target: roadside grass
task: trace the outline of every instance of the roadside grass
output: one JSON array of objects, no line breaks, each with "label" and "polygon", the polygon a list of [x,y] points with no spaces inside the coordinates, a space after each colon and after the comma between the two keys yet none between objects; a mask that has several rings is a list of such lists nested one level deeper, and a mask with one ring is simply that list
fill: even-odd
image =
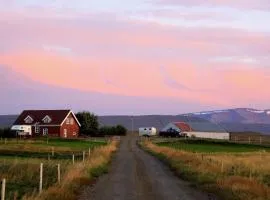
[{"label": "roadside grass", "polygon": [[34,194],[35,195],[28,195],[24,196],[23,200],[52,200],[50,199],[59,200],[72,200],[77,199],[77,197],[82,191],[83,186],[91,184],[97,177],[105,173],[107,173],[109,164],[113,153],[116,151],[118,144],[116,141],[112,141],[111,143],[105,146],[100,146],[99,148],[95,148],[93,152],[89,158],[85,162],[81,162],[75,165],[69,165],[69,166],[65,173],[61,184],[56,184],[50,187],[45,191],[38,195]]},{"label": "roadside grass", "polygon": [[[26,144],[9,143],[0,145],[0,181],[4,178],[7,180],[6,193],[7,200],[12,199],[75,199],[80,186],[90,183],[95,178],[108,171],[108,166],[112,153],[117,149],[117,142],[113,141],[108,144],[104,142],[82,141],[62,141],[62,140],[54,142],[54,156],[51,155],[51,148],[52,142],[47,145],[40,145],[29,140]],[[39,175],[40,163],[43,163],[43,185],[44,191],[40,195],[38,194],[39,182]],[[61,164],[61,184],[57,184],[57,164]],[[82,162],[82,151],[85,150],[85,163]],[[75,153],[75,164],[72,163],[72,152]],[[76,142],[77,144],[66,147],[68,143]],[[91,150],[91,153],[89,158],[88,150],[90,146]],[[50,155],[50,160],[48,160],[48,155]],[[61,191],[61,194],[56,193]],[[63,144],[58,146],[59,143]]]},{"label": "roadside grass", "polygon": [[268,146],[262,146],[250,144],[238,144],[230,142],[222,141],[199,140],[177,140],[179,141],[171,142],[165,142],[155,143],[159,146],[169,147],[182,150],[194,152],[226,152],[230,153],[237,152],[235,153],[242,152],[251,152],[262,151],[266,151],[270,152],[270,147]]},{"label": "roadside grass", "polygon": [[[243,153],[243,149],[237,151],[235,146],[232,148],[228,148],[234,153],[222,152],[224,149],[218,153],[209,153],[209,147],[201,148],[203,147],[197,148],[195,152],[193,147],[173,148],[168,143],[166,147],[164,144],[155,144],[147,141],[142,143],[142,147],[152,154],[156,156],[161,160],[168,164],[177,175],[183,179],[191,182],[193,186],[217,195],[222,199],[242,200],[265,200],[270,199],[270,153],[266,151]],[[203,151],[199,153],[199,149]]]}]

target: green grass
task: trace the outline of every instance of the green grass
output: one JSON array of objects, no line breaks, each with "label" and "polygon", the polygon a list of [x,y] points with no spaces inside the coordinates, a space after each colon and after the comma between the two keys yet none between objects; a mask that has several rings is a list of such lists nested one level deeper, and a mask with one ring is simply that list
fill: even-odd
[{"label": "green grass", "polygon": [[196,152],[207,152],[205,153],[214,152],[228,152],[232,153],[234,152],[238,153],[241,152],[245,152],[266,151],[270,151],[270,147],[256,145],[244,144],[237,144],[224,141],[218,141],[198,140],[179,140],[181,141],[171,142],[165,142],[157,143],[158,146],[164,146],[173,148],[180,149],[187,151]]},{"label": "green grass", "polygon": [[108,173],[108,163],[106,163],[104,164],[94,168],[90,169],[90,173],[91,177],[95,177],[96,178],[102,175],[103,174]]}]

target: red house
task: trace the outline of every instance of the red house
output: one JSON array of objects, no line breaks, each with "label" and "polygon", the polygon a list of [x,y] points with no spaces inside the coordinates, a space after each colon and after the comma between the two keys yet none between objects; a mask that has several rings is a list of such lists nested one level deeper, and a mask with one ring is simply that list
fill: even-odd
[{"label": "red house", "polygon": [[74,113],[70,110],[26,110],[22,112],[14,123],[11,129],[17,131],[18,135],[33,136],[53,136],[65,138],[74,138],[78,137],[79,132],[80,124]]}]

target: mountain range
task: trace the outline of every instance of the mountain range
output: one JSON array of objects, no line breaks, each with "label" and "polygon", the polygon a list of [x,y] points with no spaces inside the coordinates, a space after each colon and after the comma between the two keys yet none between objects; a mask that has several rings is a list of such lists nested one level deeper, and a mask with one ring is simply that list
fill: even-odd
[{"label": "mountain range", "polygon": [[[179,115],[144,115],[130,116],[126,115],[120,116],[99,116],[99,121],[101,126],[110,126],[120,124],[124,126],[130,130],[136,130],[140,127],[147,127],[152,126],[158,128],[159,130],[163,128],[167,123],[181,121],[191,123],[197,130],[204,131],[216,131],[225,130],[229,132],[255,132],[263,134],[270,135],[270,110],[259,110],[247,108],[238,108],[236,109],[232,109],[212,111],[191,113]],[[6,127],[12,125],[18,115],[0,115],[0,127]]]}]

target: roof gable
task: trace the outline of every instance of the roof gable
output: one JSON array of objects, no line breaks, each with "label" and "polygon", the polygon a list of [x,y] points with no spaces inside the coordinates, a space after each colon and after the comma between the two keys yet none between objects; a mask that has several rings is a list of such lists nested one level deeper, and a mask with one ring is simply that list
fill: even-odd
[{"label": "roof gable", "polygon": [[184,122],[174,122],[173,124],[177,127],[182,131],[192,131],[192,129],[189,124],[188,124]]},{"label": "roof gable", "polygon": [[[73,111],[69,110],[24,110],[19,116],[15,122],[14,125],[33,125],[37,123],[38,123],[41,125],[61,125],[64,120],[68,115],[68,114]],[[34,120],[30,123],[27,123],[23,120],[28,116],[32,116],[30,117]],[[50,118],[51,120],[48,119]],[[45,118],[45,122],[44,120]],[[47,118],[47,122],[46,120]]]}]

